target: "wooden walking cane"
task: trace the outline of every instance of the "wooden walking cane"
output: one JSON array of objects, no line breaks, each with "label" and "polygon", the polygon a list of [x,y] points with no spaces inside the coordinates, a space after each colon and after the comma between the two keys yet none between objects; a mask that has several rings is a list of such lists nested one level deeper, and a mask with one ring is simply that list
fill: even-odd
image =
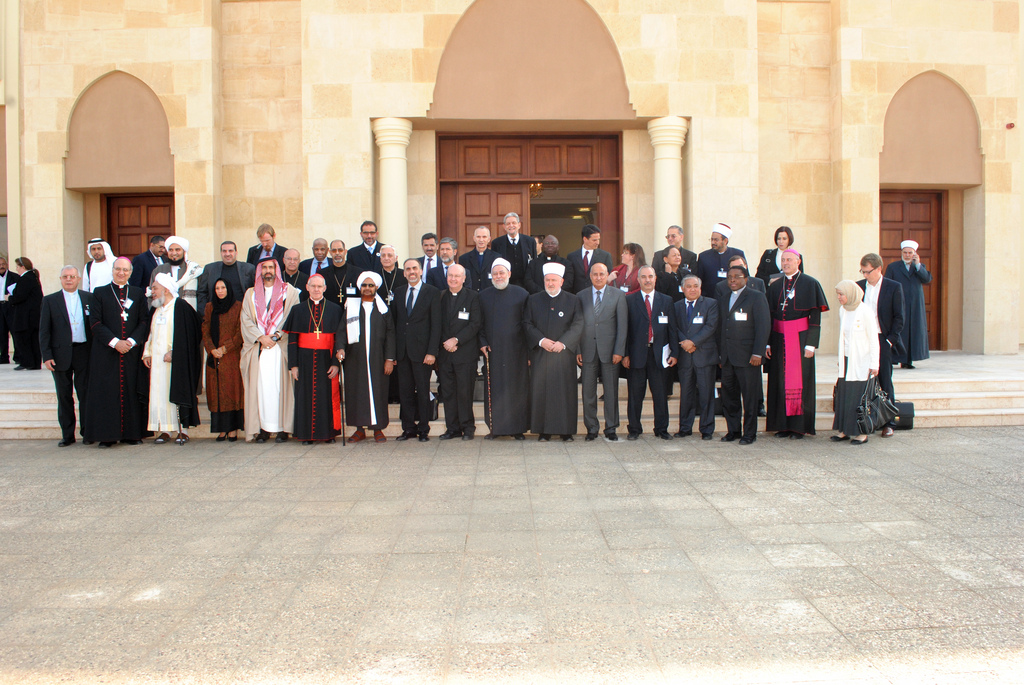
[{"label": "wooden walking cane", "polygon": [[491,399],[492,391],[489,361],[489,353],[485,353],[485,362],[486,382],[487,416],[488,420],[487,424],[490,431],[493,435],[493,419]]},{"label": "wooden walking cane", "polygon": [[347,445],[345,434],[345,429],[346,425],[345,418],[345,394],[343,379],[343,374],[344,360],[339,360],[339,372],[337,378],[339,386],[341,417],[341,435],[343,447]]}]

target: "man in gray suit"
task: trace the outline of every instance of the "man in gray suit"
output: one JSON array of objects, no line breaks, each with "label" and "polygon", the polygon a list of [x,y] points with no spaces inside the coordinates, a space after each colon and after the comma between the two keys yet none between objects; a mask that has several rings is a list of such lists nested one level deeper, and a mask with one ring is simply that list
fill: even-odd
[{"label": "man in gray suit", "polygon": [[206,265],[198,280],[197,299],[197,312],[201,319],[204,315],[205,305],[213,300],[216,281],[221,278],[226,281],[233,294],[234,299],[240,302],[248,289],[254,287],[255,277],[255,266],[246,262],[237,262],[237,248],[235,243],[231,241],[226,241],[220,245],[221,261]]},{"label": "man in gray suit", "polygon": [[591,286],[578,293],[582,308],[584,325],[577,362],[582,367],[582,381],[584,424],[587,430],[586,441],[594,441],[599,433],[600,424],[597,414],[597,382],[599,374],[603,382],[604,398],[605,438],[610,441],[617,441],[616,429],[619,424],[618,391],[619,381],[619,364],[624,356],[628,324],[628,312],[625,294],[616,288],[606,287],[609,271],[603,262],[596,262],[590,269]]},{"label": "man in gray suit", "polygon": [[693,273],[683,278],[683,299],[675,303],[675,308],[680,340],[680,357],[677,366],[680,388],[679,430],[674,436],[681,438],[691,436],[695,417],[699,415],[699,428],[703,440],[711,440],[715,429],[715,406],[713,393],[715,384],[715,377],[719,358],[716,338],[719,318],[718,303],[713,299],[701,296],[701,279]]}]

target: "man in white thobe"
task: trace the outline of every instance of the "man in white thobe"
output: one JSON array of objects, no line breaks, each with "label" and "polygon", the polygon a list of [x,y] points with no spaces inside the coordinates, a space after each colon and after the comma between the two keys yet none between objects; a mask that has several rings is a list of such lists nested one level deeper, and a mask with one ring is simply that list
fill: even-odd
[{"label": "man in white thobe", "polygon": [[99,288],[112,282],[112,270],[115,257],[109,244],[101,239],[91,239],[87,246],[88,250],[87,255],[92,261],[87,262],[83,270],[82,289],[89,292],[94,292]]}]

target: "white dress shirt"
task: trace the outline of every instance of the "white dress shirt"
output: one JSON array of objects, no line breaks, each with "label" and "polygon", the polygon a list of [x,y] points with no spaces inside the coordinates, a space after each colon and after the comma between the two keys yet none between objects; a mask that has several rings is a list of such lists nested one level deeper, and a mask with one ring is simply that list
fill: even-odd
[{"label": "white dress shirt", "polygon": [[70,292],[62,290],[72,332],[72,343],[86,343],[85,313],[82,306],[81,298],[77,291]]}]

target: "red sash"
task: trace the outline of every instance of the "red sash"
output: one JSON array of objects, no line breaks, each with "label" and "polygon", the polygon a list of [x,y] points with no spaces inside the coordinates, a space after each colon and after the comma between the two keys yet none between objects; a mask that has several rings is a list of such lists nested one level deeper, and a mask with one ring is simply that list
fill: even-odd
[{"label": "red sash", "polygon": [[335,333],[329,333],[321,332],[320,334],[312,333],[299,333],[298,346],[303,349],[320,349],[333,350]]},{"label": "red sash", "polygon": [[784,380],[783,384],[785,392],[786,416],[798,416],[803,414],[802,399],[803,386],[802,371],[803,356],[800,344],[799,333],[809,329],[808,317],[785,321],[773,320],[773,331],[783,336],[784,350]]}]

